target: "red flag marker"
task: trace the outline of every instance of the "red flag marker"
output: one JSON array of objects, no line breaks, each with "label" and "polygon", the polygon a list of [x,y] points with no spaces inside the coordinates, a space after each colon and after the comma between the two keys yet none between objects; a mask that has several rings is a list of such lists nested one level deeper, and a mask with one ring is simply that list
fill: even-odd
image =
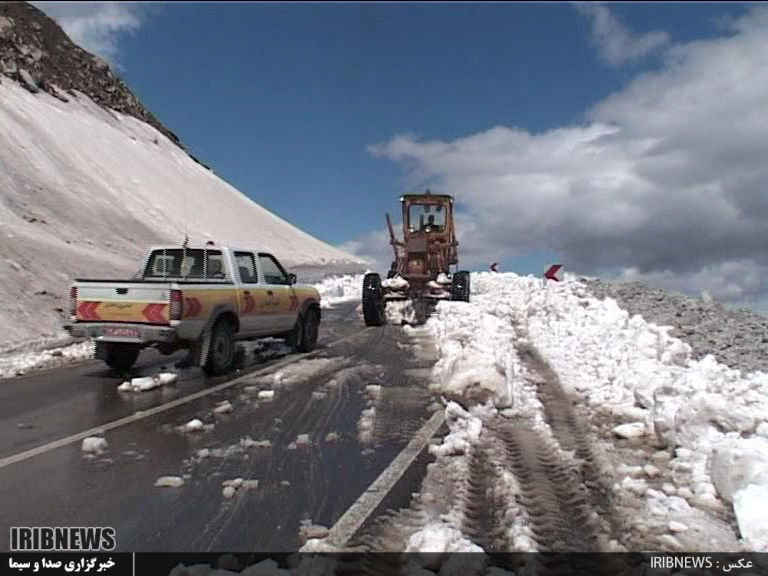
[{"label": "red flag marker", "polygon": [[556,264],[551,266],[545,273],[544,276],[546,279],[558,281],[562,280],[562,264]]}]

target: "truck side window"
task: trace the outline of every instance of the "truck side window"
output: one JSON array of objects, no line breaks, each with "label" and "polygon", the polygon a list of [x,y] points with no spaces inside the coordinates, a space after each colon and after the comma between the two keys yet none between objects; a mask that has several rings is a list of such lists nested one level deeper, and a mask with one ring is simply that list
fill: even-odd
[{"label": "truck side window", "polygon": [[255,262],[253,254],[248,252],[235,252],[235,259],[239,274],[240,280],[243,283],[248,284],[257,283],[258,279],[256,271]]},{"label": "truck side window", "polygon": [[265,282],[266,284],[281,285],[289,285],[288,276],[279,264],[271,255],[265,254],[259,254],[259,265],[263,271]]}]

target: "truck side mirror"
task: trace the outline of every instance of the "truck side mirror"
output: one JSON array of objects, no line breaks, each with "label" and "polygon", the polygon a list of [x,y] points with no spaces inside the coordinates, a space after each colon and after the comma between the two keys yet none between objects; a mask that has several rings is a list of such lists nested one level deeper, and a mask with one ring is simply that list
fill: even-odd
[{"label": "truck side mirror", "polygon": [[288,279],[289,285],[293,285],[297,283],[297,277],[295,274],[291,273],[289,274],[288,275]]}]

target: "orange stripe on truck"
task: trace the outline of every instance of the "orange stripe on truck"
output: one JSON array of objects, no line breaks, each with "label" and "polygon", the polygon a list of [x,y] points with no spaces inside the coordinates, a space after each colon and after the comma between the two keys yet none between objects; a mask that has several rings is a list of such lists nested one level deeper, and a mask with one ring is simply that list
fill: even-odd
[{"label": "orange stripe on truck", "polygon": [[102,320],[96,310],[101,303],[102,302],[87,301],[78,303],[76,318],[79,320],[88,321],[95,321]]},{"label": "orange stripe on truck", "polygon": [[156,324],[169,324],[168,308],[168,304],[163,304],[155,303],[153,304],[148,304],[142,311],[142,315],[146,318],[149,323]]}]

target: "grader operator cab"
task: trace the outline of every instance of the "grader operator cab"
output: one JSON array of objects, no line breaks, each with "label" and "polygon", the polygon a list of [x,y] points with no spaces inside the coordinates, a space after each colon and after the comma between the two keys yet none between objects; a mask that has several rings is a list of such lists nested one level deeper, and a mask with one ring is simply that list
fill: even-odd
[{"label": "grader operator cab", "polygon": [[440,300],[469,301],[470,287],[469,271],[458,271],[458,242],[456,238],[452,196],[433,194],[428,190],[423,194],[409,194],[401,197],[403,230],[403,241],[396,239],[389,213],[386,217],[395,258],[384,282],[378,273],[365,274],[362,297],[364,322],[369,326],[383,325],[386,320],[386,305],[389,300],[411,300],[421,313]]}]

